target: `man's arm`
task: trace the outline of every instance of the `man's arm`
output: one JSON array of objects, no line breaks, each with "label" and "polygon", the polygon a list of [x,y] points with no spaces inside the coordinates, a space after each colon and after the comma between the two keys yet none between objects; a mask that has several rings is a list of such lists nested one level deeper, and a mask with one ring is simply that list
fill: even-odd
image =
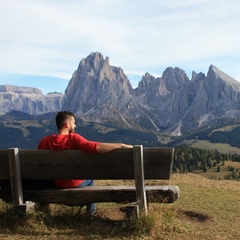
[{"label": "man's arm", "polygon": [[131,145],[120,143],[104,143],[100,142],[97,146],[96,150],[97,150],[98,153],[104,153],[112,151],[116,149],[123,148],[133,148],[133,146]]}]

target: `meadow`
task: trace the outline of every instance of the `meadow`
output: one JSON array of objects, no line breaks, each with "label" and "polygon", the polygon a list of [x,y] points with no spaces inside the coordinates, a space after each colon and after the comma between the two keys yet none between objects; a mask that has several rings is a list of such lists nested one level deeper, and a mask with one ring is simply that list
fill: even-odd
[{"label": "meadow", "polygon": [[226,143],[212,143],[206,140],[201,140],[195,141],[197,140],[192,140],[190,141],[184,141],[189,144],[189,146],[193,147],[194,148],[199,148],[209,150],[213,150],[217,149],[219,152],[224,153],[230,153],[235,154],[233,153],[240,154],[240,148],[236,147],[233,147]]},{"label": "meadow", "polygon": [[[223,165],[223,162],[219,163],[216,167],[212,167],[212,168],[207,170],[207,172],[205,172],[201,170],[196,170],[193,172],[202,176],[210,179],[221,180],[225,180],[227,175],[228,176],[231,172],[230,169],[232,166],[235,170],[236,173],[236,171],[239,172],[240,170],[240,162],[226,161],[225,161]],[[218,168],[219,166],[219,170],[218,172]]]},{"label": "meadow", "polygon": [[123,239],[124,240],[146,240],[165,240],[169,239],[174,240],[187,239],[196,240],[200,239],[217,240],[233,240],[240,239],[240,224],[239,220],[240,210],[239,204],[240,200],[240,181],[217,180],[209,179],[198,174],[191,173],[187,174],[173,174],[171,181],[160,181],[148,182],[148,184],[163,184],[178,185],[180,188],[180,198],[175,202],[171,204],[150,204],[149,214],[147,218],[141,217],[137,220],[133,218],[126,219],[123,214],[119,209],[120,204],[102,203],[97,205],[98,209],[98,213],[95,217],[90,217],[79,211],[79,207],[72,207],[55,205],[51,205],[51,213],[34,212],[26,214],[18,213],[14,212],[11,205],[0,201],[0,239],[10,240],[25,239],[63,239],[94,240],[98,239],[115,240]]}]

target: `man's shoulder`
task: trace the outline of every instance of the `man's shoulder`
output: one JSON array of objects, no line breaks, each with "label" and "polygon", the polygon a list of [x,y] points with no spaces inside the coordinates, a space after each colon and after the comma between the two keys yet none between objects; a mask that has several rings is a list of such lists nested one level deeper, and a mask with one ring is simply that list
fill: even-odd
[{"label": "man's shoulder", "polygon": [[76,137],[80,136],[81,138],[81,135],[75,132],[73,132],[68,135],[70,136],[76,136]]},{"label": "man's shoulder", "polygon": [[79,141],[85,141],[86,139],[82,136],[79,134],[75,132],[73,132],[69,134],[69,136],[72,140]]},{"label": "man's shoulder", "polygon": [[52,137],[52,135],[46,135],[48,136],[44,136],[41,140],[42,141],[46,140]]},{"label": "man's shoulder", "polygon": [[49,136],[45,136],[40,140],[37,148],[41,149],[44,148],[45,148],[45,146],[49,141],[51,137],[51,135],[47,135]]}]

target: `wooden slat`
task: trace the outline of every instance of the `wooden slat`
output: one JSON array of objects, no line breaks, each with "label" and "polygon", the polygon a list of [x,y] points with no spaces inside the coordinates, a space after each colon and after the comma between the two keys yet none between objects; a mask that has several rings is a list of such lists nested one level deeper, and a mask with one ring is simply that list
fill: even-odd
[{"label": "wooden slat", "polygon": [[[133,154],[132,149],[120,149],[104,154],[88,154],[78,150],[71,150],[58,152],[54,152],[47,150],[19,150],[21,162],[21,171],[23,179],[99,179],[134,179]],[[169,179],[171,174],[172,158],[173,148],[143,148],[145,179]]]},{"label": "wooden slat", "polygon": [[[71,206],[80,206],[88,203],[97,202],[109,202],[124,203],[136,201],[136,192],[134,186],[98,186],[94,187],[77,188],[67,189],[60,189],[38,190],[24,190],[24,199],[47,204],[52,203],[63,204]],[[179,198],[179,188],[176,186],[146,186],[146,193],[148,202],[168,203],[172,203]]]},{"label": "wooden slat", "polygon": [[170,179],[171,177],[174,152],[174,148],[169,148],[149,147],[144,147],[143,149],[144,165],[145,179]]},{"label": "wooden slat", "polygon": [[146,217],[148,213],[147,204],[146,194],[145,187],[144,169],[143,158],[143,146],[141,145],[139,146],[134,146],[133,151],[134,170],[135,178],[136,196],[136,200],[139,207],[140,212],[144,212],[144,213]]},{"label": "wooden slat", "polygon": [[[54,179],[63,177],[68,178],[65,166],[69,169],[71,174],[77,178],[81,175],[81,178],[102,179],[134,179],[134,174],[132,170],[133,164],[131,159],[132,157],[130,149],[120,149],[107,154],[89,154],[76,150],[57,152],[53,152],[46,150],[20,150],[21,162],[22,177],[26,179],[31,179],[35,178],[44,179]],[[144,157],[144,163],[145,179],[169,179],[171,175],[171,171],[173,154],[174,148],[147,148],[143,147]],[[8,150],[0,150],[0,179],[9,179]],[[59,170],[53,177],[53,171],[58,165]],[[91,167],[91,176],[85,172],[89,170]],[[106,164],[102,163],[106,160]],[[31,171],[27,170],[31,167]]]},{"label": "wooden slat", "polygon": [[13,148],[15,149],[10,149],[8,152],[9,166],[10,174],[11,186],[13,203],[16,205],[22,205],[23,203],[22,185],[21,180],[20,162],[19,157],[19,152],[18,148]]},{"label": "wooden slat", "polygon": [[132,149],[124,149],[120,150],[116,150],[112,152],[104,154],[88,154],[78,150],[55,152],[44,150],[20,150],[21,166],[22,175],[23,179],[122,179],[132,179],[134,178]]}]

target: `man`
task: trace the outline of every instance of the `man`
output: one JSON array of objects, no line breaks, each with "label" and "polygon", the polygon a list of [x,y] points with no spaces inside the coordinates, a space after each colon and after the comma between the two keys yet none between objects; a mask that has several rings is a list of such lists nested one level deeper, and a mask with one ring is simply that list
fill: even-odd
[{"label": "man", "polygon": [[[121,143],[106,143],[100,142],[90,141],[86,139],[80,135],[74,132],[76,126],[75,123],[75,117],[73,113],[68,111],[60,111],[55,118],[58,131],[58,133],[53,135],[44,137],[38,145],[37,149],[49,149],[55,151],[74,149],[78,149],[90,153],[106,153],[116,149],[123,148],[132,148],[132,145],[129,145]],[[78,187],[93,186],[93,180],[73,179],[75,180],[55,180],[55,184],[60,188],[73,188]],[[91,203],[93,204],[87,205],[87,212],[93,215],[96,211],[95,203]]]}]

